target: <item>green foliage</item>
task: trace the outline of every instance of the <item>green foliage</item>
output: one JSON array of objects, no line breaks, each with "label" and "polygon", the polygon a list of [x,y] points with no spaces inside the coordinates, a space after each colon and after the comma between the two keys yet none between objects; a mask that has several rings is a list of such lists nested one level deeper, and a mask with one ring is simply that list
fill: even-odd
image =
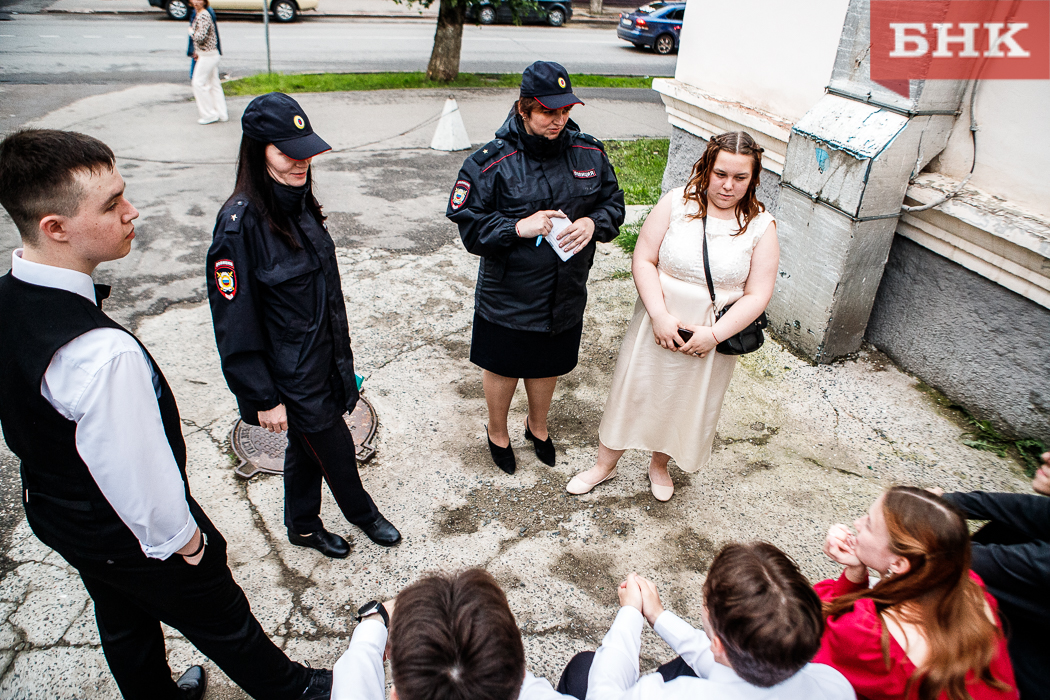
[{"label": "green foliage", "polygon": [[978,420],[962,407],[953,406],[963,412],[973,429],[962,434],[969,437],[961,442],[972,448],[996,453],[1000,458],[1005,458],[1012,449],[1023,463],[1027,476],[1032,477],[1039,466],[1040,455],[1046,451],[1046,446],[1040,441],[1036,439],[1011,439],[998,432],[988,420]]},{"label": "green foliage", "polygon": [[[669,144],[669,139],[641,139],[633,141],[605,141],[606,150],[611,162],[616,170],[618,181],[625,194],[625,203],[631,205],[655,205],[660,198],[663,173],[666,166]],[[576,77],[572,82],[576,87]]]},{"label": "green foliage", "polygon": [[631,270],[627,269],[621,269],[613,272],[610,277],[611,279],[616,280],[630,279],[632,276]]},{"label": "green foliage", "polygon": [[[605,147],[611,162],[616,170],[618,181],[625,194],[625,203],[629,205],[655,205],[660,197],[663,174],[666,166],[669,144],[669,139],[640,139],[633,141],[605,141]],[[636,222],[622,226],[619,235],[614,241],[628,255],[633,254],[644,216]]]},{"label": "green foliage", "polygon": [[[424,72],[383,72],[377,73],[261,74],[229,81],[222,85],[226,95],[254,95],[272,92],[296,93],[428,88],[476,88],[480,87],[499,88],[519,88],[521,79],[521,74],[460,73],[456,79],[448,83],[427,80]],[[612,87],[651,88],[651,78],[645,77],[592,75],[570,75],[573,87]],[[663,152],[666,160],[667,141],[663,140]]]}]

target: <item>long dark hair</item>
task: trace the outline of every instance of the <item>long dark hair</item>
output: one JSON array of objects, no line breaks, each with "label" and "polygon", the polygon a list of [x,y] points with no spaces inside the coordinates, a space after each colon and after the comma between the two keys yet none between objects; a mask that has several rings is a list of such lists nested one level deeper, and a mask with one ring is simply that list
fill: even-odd
[{"label": "long dark hair", "polygon": [[750,156],[752,160],[752,176],[747,191],[736,207],[736,216],[738,224],[738,235],[743,232],[754,218],[766,208],[757,198],[757,189],[759,185],[762,167],[761,160],[764,149],[756,143],[751,135],[743,131],[724,133],[711,138],[705,151],[694,166],[689,180],[684,189],[684,199],[696,201],[700,210],[690,218],[701,219],[707,214],[707,192],[710,181],[710,176],[719,151]]},{"label": "long dark hair", "polygon": [[[283,240],[293,249],[297,250],[302,247],[287,216],[278,207],[273,191],[273,180],[268,171],[265,152],[268,144],[243,134],[238,159],[236,182],[233,193],[227,202],[239,196],[247,198],[262,214],[273,233]],[[310,193],[306,200],[306,207],[320,223],[328,218],[323,214],[321,205],[314,196],[312,190],[312,167],[308,173],[307,184]]]},{"label": "long dark hair", "polygon": [[[892,552],[908,560],[911,566],[906,573],[883,579],[874,587],[838,597],[824,605],[825,616],[833,618],[851,609],[859,598],[872,599],[878,613],[891,612],[904,622],[914,624],[922,629],[929,648],[928,657],[909,680],[908,693],[915,682],[919,683],[919,700],[932,700],[945,693],[950,700],[968,700],[972,697],[967,689],[966,674],[972,670],[977,680],[997,690],[1008,690],[1009,686],[992,675],[990,668],[1003,634],[985,614],[985,600],[981,588],[970,576],[970,538],[964,516],[954,505],[926,491],[910,487],[894,486],[886,492],[883,507]],[[884,660],[889,664],[889,638],[887,626],[883,623],[882,642]]]}]

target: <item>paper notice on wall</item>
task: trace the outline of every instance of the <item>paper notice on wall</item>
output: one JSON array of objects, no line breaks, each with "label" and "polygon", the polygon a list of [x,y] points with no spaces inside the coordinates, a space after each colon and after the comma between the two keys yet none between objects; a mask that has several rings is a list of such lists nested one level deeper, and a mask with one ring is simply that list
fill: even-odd
[{"label": "paper notice on wall", "polygon": [[559,218],[551,217],[552,229],[545,237],[548,242],[562,261],[565,261],[572,257],[573,253],[563,250],[559,245],[557,238],[558,234],[565,230],[572,222],[567,218]]}]

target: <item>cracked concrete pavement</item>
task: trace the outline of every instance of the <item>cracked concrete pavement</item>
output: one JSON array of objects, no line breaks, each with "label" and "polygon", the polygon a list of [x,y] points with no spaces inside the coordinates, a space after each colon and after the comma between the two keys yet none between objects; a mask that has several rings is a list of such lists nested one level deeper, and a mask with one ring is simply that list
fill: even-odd
[{"label": "cracked concrete pavement", "polygon": [[[834,366],[810,366],[771,340],[760,352],[741,358],[726,400],[712,464],[692,476],[672,468],[678,489],[672,502],[657,503],[648,492],[644,453],[627,452],[617,478],[582,498],[565,494],[564,483],[595,460],[597,429],[619,345],[636,300],[627,257],[614,245],[601,245],[592,272],[580,367],[559,382],[550,417],[559,463],[550,469],[537,461],[517,428],[512,434],[520,471],[509,477],[492,466],[483,439],[484,404],[479,370],[467,361],[477,260],[464,251],[443,212],[450,185],[466,152],[447,154],[426,149],[446,94],[437,91],[299,95],[316,128],[337,151],[316,160],[316,185],[336,241],[358,368],[379,418],[378,453],[361,471],[365,486],[406,539],[397,549],[381,549],[344,522],[326,491],[322,516],[328,527],[354,541],[351,557],[339,562],[288,544],[284,535],[281,479],[262,475],[247,483],[234,477],[228,435],[237,413],[221,374],[204,293],[203,264],[215,213],[231,188],[239,130],[236,120],[249,98],[230,98],[231,123],[199,128],[187,86],[155,85],[89,96],[37,118],[33,125],[82,130],[114,146],[131,201],[142,211],[132,254],[99,270],[95,281],[116,284],[107,311],[134,330],[157,358],[178,398],[187,440],[191,489],[229,542],[230,565],[264,627],[293,658],[330,667],[345,649],[352,626],[347,612],[368,599],[389,597],[428,570],[485,566],[502,582],[523,632],[530,668],[554,681],[573,653],[596,645],[614,616],[616,583],[631,569],[655,577],[669,607],[699,625],[700,587],[712,555],[728,540],[767,539],[795,557],[813,581],[838,573],[819,551],[828,524],[853,520],[890,483],[1026,492],[1028,484],[1015,463],[961,445],[959,416],[940,407],[917,382],[871,348]],[[0,445],[0,697],[106,699],[119,697],[100,649],[91,604],[75,572],[33,537],[21,513],[16,458]],[[592,91],[574,115],[586,130],[604,139],[668,135],[669,128],[660,102],[634,91]],[[469,135],[477,143],[488,141],[515,96],[510,90],[457,91]],[[169,662],[174,672],[203,661],[213,675],[209,699],[246,697],[179,635],[168,629]],[[643,641],[643,668],[668,659],[671,651],[648,630]],[[6,261],[18,238],[7,215],[0,222],[0,253]],[[524,395],[519,391],[510,415],[519,425],[524,419]]]}]

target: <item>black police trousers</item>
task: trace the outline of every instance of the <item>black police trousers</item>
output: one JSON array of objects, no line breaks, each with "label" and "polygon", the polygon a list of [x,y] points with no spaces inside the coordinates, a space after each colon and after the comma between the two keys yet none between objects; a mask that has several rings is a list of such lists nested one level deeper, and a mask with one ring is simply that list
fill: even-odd
[{"label": "black police trousers", "polygon": [[[595,653],[591,651],[577,653],[569,662],[564,670],[556,690],[560,693],[584,700],[587,693],[589,673]],[[678,677],[685,676],[697,677],[696,674],[680,656],[656,669],[663,678],[664,682],[668,682]]]},{"label": "black police trousers", "polygon": [[106,561],[64,556],[78,571],[93,601],[103,651],[124,700],[181,700],[182,696],[175,683],[167,663],[161,622],[171,626],[220,667],[230,679],[256,700],[290,700],[300,697],[309,682],[308,668],[289,659],[269,638],[251,612],[248,601],[227,567],[226,541],[215,531],[211,532],[200,564],[191,567],[178,553],[163,561],[142,556]]},{"label": "black police trousers", "polygon": [[379,517],[379,510],[362,485],[356,461],[356,450],[352,434],[341,416],[331,427],[317,432],[304,432],[296,428],[289,428],[284,468],[285,508],[285,525],[294,534],[310,534],[324,529],[320,516],[322,479],[326,482],[347,521],[358,526],[369,525]]}]

